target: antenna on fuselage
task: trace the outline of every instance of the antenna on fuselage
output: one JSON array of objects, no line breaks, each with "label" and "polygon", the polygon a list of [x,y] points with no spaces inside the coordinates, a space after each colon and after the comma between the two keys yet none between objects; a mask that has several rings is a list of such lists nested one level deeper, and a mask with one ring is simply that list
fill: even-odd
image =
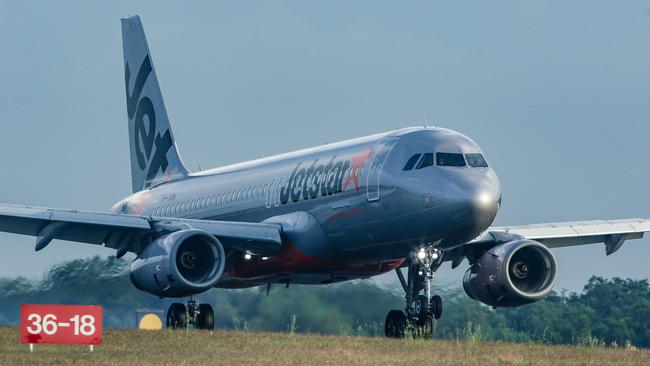
[{"label": "antenna on fuselage", "polygon": [[260,154],[263,159],[265,156],[263,149],[263,148],[258,149],[260,150]]},{"label": "antenna on fuselage", "polygon": [[423,120],[425,129],[426,128],[428,128],[428,123],[426,115],[423,115]]}]

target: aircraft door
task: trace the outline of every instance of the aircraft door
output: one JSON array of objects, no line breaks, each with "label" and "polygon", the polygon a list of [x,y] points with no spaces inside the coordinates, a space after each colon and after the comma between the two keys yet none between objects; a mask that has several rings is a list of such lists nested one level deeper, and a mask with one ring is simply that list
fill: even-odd
[{"label": "aircraft door", "polygon": [[398,137],[391,136],[383,139],[374,145],[371,152],[372,153],[371,158],[372,160],[368,169],[367,178],[367,200],[371,202],[380,200],[380,174],[386,160],[392,149],[399,139]]}]

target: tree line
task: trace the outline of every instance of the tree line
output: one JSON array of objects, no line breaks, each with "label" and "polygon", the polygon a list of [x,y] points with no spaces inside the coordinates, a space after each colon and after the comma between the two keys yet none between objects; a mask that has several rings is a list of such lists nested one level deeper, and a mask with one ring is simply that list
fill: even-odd
[{"label": "tree line", "polygon": [[[434,338],[593,345],[632,345],[650,349],[650,285],[647,280],[592,277],[580,293],[554,292],[542,301],[522,307],[492,309],[468,298],[460,287],[443,289],[444,315],[435,325]],[[214,289],[198,296],[199,301],[212,304],[215,310],[215,320],[217,328],[248,330],[303,332],[368,336],[382,336],[384,319],[388,310],[403,308],[403,293],[400,289],[381,286],[371,281],[353,281],[344,283],[324,286],[305,286],[293,285],[288,288],[280,285],[272,287],[267,297],[266,286],[251,289],[235,290]],[[136,309],[166,309],[173,299],[161,299],[135,289],[128,278],[128,262],[111,257],[107,258],[95,257],[64,262],[50,269],[40,281],[30,280],[22,277],[0,278],[0,324],[9,325],[18,324],[20,303],[98,304],[104,306],[104,324],[108,327],[134,327]]]}]

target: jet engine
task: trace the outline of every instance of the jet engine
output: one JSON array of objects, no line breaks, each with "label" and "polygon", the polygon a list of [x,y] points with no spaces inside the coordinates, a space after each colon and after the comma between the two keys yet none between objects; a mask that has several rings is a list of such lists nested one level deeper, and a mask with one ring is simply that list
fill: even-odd
[{"label": "jet engine", "polygon": [[542,244],[532,240],[521,239],[495,246],[480,256],[466,272],[463,281],[463,286],[468,296],[473,299],[494,307],[514,307],[534,302],[544,298],[551,290],[556,280],[556,262],[550,250]]},{"label": "jet engine", "polygon": [[177,231],[161,237],[150,243],[131,264],[130,271],[130,278],[135,287],[139,289],[161,297],[183,297],[200,293],[214,286],[224,271],[225,263],[224,249],[220,242],[212,235],[201,230],[188,229]]}]

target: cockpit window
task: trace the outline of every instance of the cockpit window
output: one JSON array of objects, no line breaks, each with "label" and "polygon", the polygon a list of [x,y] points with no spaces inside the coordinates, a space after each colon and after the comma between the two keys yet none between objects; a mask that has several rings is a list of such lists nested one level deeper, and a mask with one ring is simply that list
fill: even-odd
[{"label": "cockpit window", "polygon": [[421,154],[417,153],[419,154],[414,154],[407,162],[403,169],[405,171],[411,170],[414,167],[421,155]]},{"label": "cockpit window", "polygon": [[422,157],[417,166],[416,165],[416,169],[421,169],[433,165],[433,154],[431,153],[425,153]]},{"label": "cockpit window", "polygon": [[467,164],[471,167],[488,167],[487,163],[482,155],[482,154],[475,153],[473,154],[467,154],[465,155],[467,162]]},{"label": "cockpit window", "polygon": [[436,164],[439,166],[445,166],[462,167],[467,165],[462,154],[452,153],[445,153],[438,152],[436,155]]}]

